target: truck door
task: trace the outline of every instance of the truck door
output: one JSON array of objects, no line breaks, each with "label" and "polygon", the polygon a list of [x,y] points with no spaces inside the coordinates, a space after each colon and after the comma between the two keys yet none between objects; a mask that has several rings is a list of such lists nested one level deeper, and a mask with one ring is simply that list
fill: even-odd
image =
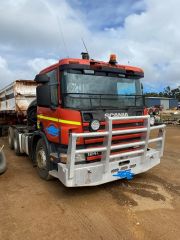
[{"label": "truck door", "polygon": [[46,73],[47,74],[49,78],[49,82],[48,84],[49,88],[50,100],[50,106],[48,107],[38,107],[38,116],[37,114],[38,119],[38,123],[42,128],[46,135],[49,141],[59,143],[60,139],[60,127],[58,109],[59,102],[58,100],[59,96],[58,91],[58,72],[57,68]]}]

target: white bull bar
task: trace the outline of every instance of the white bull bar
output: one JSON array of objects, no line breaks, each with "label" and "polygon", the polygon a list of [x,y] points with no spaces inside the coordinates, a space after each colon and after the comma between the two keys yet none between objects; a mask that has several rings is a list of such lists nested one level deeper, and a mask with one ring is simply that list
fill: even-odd
[{"label": "white bull bar", "polygon": [[[106,128],[104,132],[73,133],[71,134],[68,147],[67,158],[67,164],[58,163],[58,171],[59,173],[57,177],[67,186],[85,186],[96,185],[115,180],[120,179],[117,177],[113,177],[112,171],[120,162],[124,162],[126,159],[130,160],[130,164],[128,168],[136,161],[137,168],[136,170],[136,166],[133,170],[135,174],[146,171],[160,162],[160,157],[162,157],[164,149],[165,133],[165,125],[150,126],[150,115],[144,116],[120,117],[106,117]],[[129,143],[112,145],[112,137],[116,135],[129,134],[133,133],[145,133],[145,137],[140,140],[140,141]],[[77,149],[76,143],[78,138],[88,138],[90,137],[104,137],[104,142],[102,147],[96,147],[81,149]],[[90,153],[93,152],[102,152],[102,157],[100,162],[81,164],[75,163],[76,154],[81,154]],[[132,129],[120,130],[113,130],[112,127],[114,121],[125,121],[128,120],[143,120],[143,126],[139,127],[138,126]],[[141,146],[141,149],[120,153],[114,154],[110,154],[112,149],[113,150],[121,149]],[[150,139],[150,130],[160,129],[157,137]],[[156,148],[148,150],[148,145],[151,143],[156,143]],[[96,177],[90,177],[91,172],[95,170],[94,176],[99,174],[103,177],[98,176],[98,181]],[[147,168],[147,162],[151,157],[153,161]],[[102,170],[98,174],[98,168]],[[83,175],[82,179],[77,175]]]}]

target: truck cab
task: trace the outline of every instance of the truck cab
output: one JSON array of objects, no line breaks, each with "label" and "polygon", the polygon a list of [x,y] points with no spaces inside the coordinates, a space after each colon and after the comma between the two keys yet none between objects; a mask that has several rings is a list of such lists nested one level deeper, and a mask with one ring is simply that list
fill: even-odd
[{"label": "truck cab", "polygon": [[105,126],[105,116],[112,116],[121,117],[128,116],[140,116],[144,114],[144,104],[140,80],[144,75],[143,71],[139,68],[127,67],[119,65],[83,59],[63,59],[57,64],[45,69],[37,76],[35,80],[39,84],[37,88],[37,112],[38,126],[46,131],[47,140],[61,144],[68,145],[69,137],[69,133],[72,132],[80,133],[86,131],[94,131],[103,130]]},{"label": "truck cab", "polygon": [[[136,67],[126,66],[117,64],[115,55],[111,55],[109,62],[90,60],[86,55],[81,59],[62,59],[57,63],[41,71],[35,78],[37,85],[36,97],[37,97],[36,109],[37,119],[35,126],[28,131],[24,132],[24,130],[18,131],[18,136],[19,152],[26,152],[37,166],[39,174],[42,178],[47,179],[51,176],[58,178],[66,186],[89,186],[96,185],[122,178],[126,178],[131,179],[135,174],[146,171],[159,163],[163,152],[165,132],[164,125],[151,127],[151,118],[147,114],[144,107],[144,100],[142,90],[141,80],[144,76],[143,70]],[[150,131],[153,129],[159,129],[159,133],[157,137],[150,140]],[[151,149],[147,146],[152,142],[157,142],[157,149]]]}]

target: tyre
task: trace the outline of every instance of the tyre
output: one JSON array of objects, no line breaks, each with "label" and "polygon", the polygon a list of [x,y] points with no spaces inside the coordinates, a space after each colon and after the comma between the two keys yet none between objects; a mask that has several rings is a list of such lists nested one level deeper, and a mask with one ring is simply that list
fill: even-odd
[{"label": "tyre", "polygon": [[22,153],[20,151],[19,137],[18,130],[16,129],[14,129],[14,150],[17,156],[22,155]]},{"label": "tyre", "polygon": [[8,140],[10,149],[14,149],[14,129],[11,127],[9,127],[8,130]]},{"label": "tyre", "polygon": [[4,173],[6,171],[7,167],[6,159],[4,154],[3,149],[0,153],[0,174]]},{"label": "tyre", "polygon": [[52,178],[49,174],[50,167],[50,163],[48,153],[47,147],[45,141],[42,139],[40,139],[37,144],[36,151],[36,161],[38,173],[41,178],[45,180],[50,180]]}]

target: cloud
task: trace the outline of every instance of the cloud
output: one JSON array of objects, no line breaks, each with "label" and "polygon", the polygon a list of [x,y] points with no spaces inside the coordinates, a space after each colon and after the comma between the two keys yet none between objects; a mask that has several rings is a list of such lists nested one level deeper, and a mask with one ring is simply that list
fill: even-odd
[{"label": "cloud", "polygon": [[[4,1],[2,0],[3,4],[0,5],[0,11],[1,15],[0,18],[1,40],[1,44],[5,44],[7,43],[16,48],[23,54],[27,53],[29,55],[39,54],[41,56],[47,54],[51,55],[53,51],[57,54],[62,49],[63,41],[61,31],[60,32],[61,25],[66,35],[67,39],[77,39],[77,35],[84,31],[86,28],[77,18],[75,13],[69,5],[67,5],[65,1],[61,0],[60,4],[56,6],[55,3],[51,4],[47,1],[34,1],[22,0],[15,2],[10,0]],[[67,28],[70,31],[66,31]]]},{"label": "cloud", "polygon": [[33,73],[36,73],[41,72],[39,71],[49,66],[58,62],[58,60],[56,59],[50,59],[38,58],[34,58],[36,59],[32,59],[27,62],[27,64],[30,68],[31,70],[32,68]]},{"label": "cloud", "polygon": [[162,2],[154,0],[148,0],[147,3],[147,11],[139,15],[135,14],[130,15],[126,18],[124,30],[124,39],[134,52],[132,59],[131,59],[134,65],[136,63],[145,69],[145,73],[147,85],[151,86],[155,89],[165,87],[166,85],[170,85],[173,87],[180,85],[180,68],[177,68],[177,62],[179,62],[180,46],[179,48],[180,36],[179,31],[180,17],[178,9],[179,1],[175,0],[170,2],[166,0]]},{"label": "cloud", "polygon": [[1,81],[1,85],[3,86],[7,83],[7,79],[10,79],[9,83],[11,82],[12,78],[12,74],[9,70],[8,68],[7,61],[3,58],[0,56],[0,71]]},{"label": "cloud", "polygon": [[[116,28],[106,29],[106,32],[101,32],[99,39],[102,44],[101,48],[107,49],[118,53],[120,62],[125,64],[129,62],[132,65],[137,65],[142,67],[145,72],[145,77],[144,82],[146,89],[150,89],[154,91],[162,89],[168,85],[172,87],[177,87],[180,83],[180,68],[178,68],[180,49],[179,45],[180,39],[179,27],[180,23],[180,17],[178,9],[179,1],[175,0],[170,2],[166,0],[162,2],[154,0],[146,1],[146,11],[139,13],[141,14],[134,13],[125,18],[124,25]],[[105,58],[105,54],[101,54],[102,58]],[[105,40],[104,44],[102,43],[104,38]],[[104,53],[107,54],[108,50]]]},{"label": "cloud", "polygon": [[28,60],[24,65],[25,66],[21,69],[13,69],[8,65],[7,60],[0,56],[0,67],[1,85],[3,86],[8,84],[15,80],[22,79],[26,79],[30,80],[34,79],[35,75],[41,71],[43,69],[57,62],[59,60],[55,59],[52,59],[36,58]]},{"label": "cloud", "polygon": [[137,1],[131,0],[120,0],[122,1],[116,0],[105,0],[107,1],[101,0],[96,1],[82,0],[84,1],[78,0],[71,0],[67,1],[78,11],[80,10],[86,17],[87,18],[84,18],[87,26],[93,31],[103,30],[105,28],[111,28],[111,26],[122,26],[126,17],[133,12],[139,13],[143,11],[145,7],[144,1],[138,0]]},{"label": "cloud", "polygon": [[180,39],[179,24],[180,26],[179,4],[179,0],[165,1],[155,0],[125,1],[113,0],[102,1],[60,0],[42,0],[38,1],[34,0],[1,0],[0,9],[0,29],[1,33],[0,44],[0,87],[6,83],[20,78],[27,79],[32,77],[43,68],[52,63],[57,59],[67,57],[79,57],[83,47],[81,39],[83,37],[92,58],[107,61],[110,53],[116,53],[119,57],[119,63],[139,66],[143,68],[145,72],[144,84],[146,89],[157,90],[162,89],[168,85],[176,88],[180,83],[180,74],[179,61],[180,49],[179,45]]}]

